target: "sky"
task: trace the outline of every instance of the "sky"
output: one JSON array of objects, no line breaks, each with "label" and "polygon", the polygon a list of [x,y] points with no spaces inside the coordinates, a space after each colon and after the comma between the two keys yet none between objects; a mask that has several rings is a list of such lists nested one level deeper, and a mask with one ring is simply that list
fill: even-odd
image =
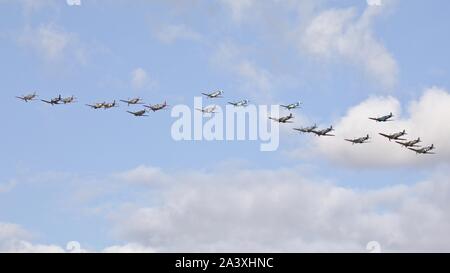
[{"label": "sky", "polygon": [[[263,252],[366,252],[367,242],[377,241],[383,252],[450,251],[450,141],[450,57],[449,2],[444,0],[421,1],[417,0],[218,0],[122,1],[81,0],[77,6],[65,0],[0,0],[1,146],[0,167],[0,252],[52,252],[77,251],[100,252],[242,251]],[[124,105],[108,110],[92,110],[84,104],[139,97],[152,104],[167,101],[171,108],[181,104],[193,107],[194,97],[218,89],[226,91],[218,104],[247,98],[254,105],[285,104],[301,100],[302,108],[294,110],[294,124],[280,124],[280,142],[277,151],[262,152],[258,141],[174,141],[170,128],[176,120],[168,109],[138,119],[124,111],[140,109]],[[408,139],[422,138],[423,145],[436,145],[436,155],[417,155],[379,136],[378,132],[393,133],[406,129]],[[39,101],[26,103],[14,98],[35,91],[42,100],[60,95],[77,97],[76,104],[51,106]],[[316,124],[322,128],[334,125],[336,137],[320,138],[295,132],[291,128]],[[367,135],[372,135],[371,143],[351,146],[342,139]],[[395,121],[381,124],[366,117],[383,115],[393,111]]]}]

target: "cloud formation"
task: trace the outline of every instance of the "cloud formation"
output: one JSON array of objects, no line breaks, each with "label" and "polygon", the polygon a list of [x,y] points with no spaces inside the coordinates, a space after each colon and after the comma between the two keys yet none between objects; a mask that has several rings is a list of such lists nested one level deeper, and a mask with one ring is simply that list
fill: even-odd
[{"label": "cloud formation", "polygon": [[330,9],[323,11],[313,18],[306,28],[299,33],[299,50],[305,50],[314,56],[325,59],[341,59],[363,68],[366,73],[379,82],[386,88],[390,89],[395,86],[399,71],[396,61],[380,41],[376,39],[373,33],[372,26],[374,20],[383,9],[382,7],[372,6],[368,6],[362,14],[358,15],[356,8]]},{"label": "cloud formation", "polygon": [[212,173],[202,172],[171,173],[172,185],[160,194],[165,197],[160,205],[152,206],[127,207],[115,212],[115,229],[120,238],[129,242],[142,244],[158,251],[364,251],[367,243],[374,240],[380,242],[383,251],[449,251],[450,237],[446,232],[450,227],[450,217],[446,212],[449,205],[450,189],[447,178],[449,169],[446,169],[417,184],[389,186],[381,189],[363,191],[341,187],[329,182],[305,178],[299,170],[294,168],[273,170],[251,170],[242,169],[224,170]]}]

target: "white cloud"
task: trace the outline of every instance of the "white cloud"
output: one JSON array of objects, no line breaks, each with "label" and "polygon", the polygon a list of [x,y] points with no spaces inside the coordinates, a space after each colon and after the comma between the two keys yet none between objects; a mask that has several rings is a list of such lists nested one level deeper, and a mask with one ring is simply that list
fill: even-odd
[{"label": "white cloud", "polygon": [[157,39],[164,43],[170,44],[175,42],[178,40],[183,40],[200,41],[203,37],[198,33],[191,29],[187,26],[183,24],[179,24],[177,25],[169,25],[161,26],[155,31],[155,35]]},{"label": "white cloud", "polygon": [[328,59],[337,56],[356,65],[363,67],[366,73],[382,84],[385,88],[391,88],[396,84],[398,73],[398,69],[396,61],[383,45],[383,44],[374,37],[372,29],[372,24],[377,15],[380,14],[384,7],[368,6],[362,15],[358,16],[355,8],[335,9],[325,10],[312,19],[305,29],[299,32],[299,50],[305,50],[313,55],[321,58]]},{"label": "white cloud", "polygon": [[380,242],[383,251],[449,251],[450,239],[447,231],[450,227],[450,218],[447,212],[450,198],[450,185],[447,178],[449,169],[430,177],[428,180],[410,186],[398,185],[375,190],[363,191],[340,187],[330,183],[305,178],[301,171],[295,169],[259,170],[229,169],[213,173],[195,172],[170,173],[175,186],[169,187],[160,194],[165,197],[160,205],[125,208],[115,212],[116,232],[123,239],[131,243],[138,243],[159,251],[360,251],[364,251],[367,243],[374,240]]},{"label": "white cloud", "polygon": [[250,60],[243,56],[243,50],[233,43],[226,42],[218,45],[217,50],[211,59],[213,64],[226,70],[238,76],[240,88],[245,92],[252,95],[253,98],[268,98],[272,90],[275,78],[268,70],[260,67]]},{"label": "white cloud", "polygon": [[111,246],[104,249],[102,252],[107,253],[153,253],[156,251],[155,250],[149,247],[143,246],[139,244],[133,243],[129,243],[131,244],[119,245]]},{"label": "white cloud", "polygon": [[243,19],[247,17],[245,16],[248,15],[247,11],[251,10],[251,8],[258,2],[254,0],[242,0],[238,1],[232,0],[221,0],[222,4],[228,8],[229,8],[231,12],[232,18],[234,21],[239,22]]},{"label": "white cloud", "polygon": [[49,245],[33,244],[28,241],[32,236],[29,232],[18,225],[9,223],[4,223],[0,222],[0,252],[12,252],[31,253],[54,252],[65,252],[61,247],[54,245]]},{"label": "white cloud", "polygon": [[[318,150],[336,162],[354,166],[385,166],[419,164],[431,165],[441,162],[450,163],[450,124],[445,117],[450,117],[450,92],[436,87],[426,89],[418,100],[410,102],[407,109],[407,115],[403,115],[400,102],[395,97],[372,97],[361,103],[349,109],[345,116],[339,119],[335,125],[336,131],[336,137],[324,139],[315,139]],[[417,155],[411,151],[407,150],[394,142],[390,142],[378,133],[395,133],[404,129],[408,132],[407,138],[414,139],[420,137],[423,142],[422,145],[436,145],[436,155]],[[370,134],[373,138],[370,143],[362,145],[352,145],[342,140],[346,138],[353,138],[366,135]],[[377,123],[367,117],[376,117],[391,112],[395,115],[393,122]]]},{"label": "white cloud", "polygon": [[135,69],[131,72],[131,84],[133,88],[137,89],[141,89],[148,85],[151,81],[148,75],[147,71],[140,67]]},{"label": "white cloud", "polygon": [[46,25],[41,25],[36,28],[31,28],[29,27],[25,29],[18,39],[19,43],[36,51],[38,55],[46,61],[51,62],[60,61],[66,58],[69,59],[73,59],[80,63],[86,63],[86,52],[79,42],[77,37],[75,34],[68,32],[63,29],[52,24],[48,24]]}]

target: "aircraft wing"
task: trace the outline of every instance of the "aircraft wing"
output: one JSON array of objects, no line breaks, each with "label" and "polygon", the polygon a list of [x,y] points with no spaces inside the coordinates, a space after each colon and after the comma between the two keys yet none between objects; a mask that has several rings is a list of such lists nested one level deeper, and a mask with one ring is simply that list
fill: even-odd
[{"label": "aircraft wing", "polygon": [[211,94],[204,93],[200,93],[206,96],[211,97]]},{"label": "aircraft wing", "polygon": [[422,151],[420,149],[408,148],[409,150],[419,153]]},{"label": "aircraft wing", "polygon": [[379,121],[379,119],[377,118],[373,118],[369,117],[370,120]]},{"label": "aircraft wing", "polygon": [[396,138],[397,140],[406,141],[406,139],[400,138]]},{"label": "aircraft wing", "polygon": [[355,141],[350,139],[343,139],[346,141],[353,143],[355,143]]},{"label": "aircraft wing", "polygon": [[[387,138],[391,139],[391,136],[390,136],[386,134],[380,133],[378,134]],[[401,140],[400,138],[399,140]]]},{"label": "aircraft wing", "polygon": [[52,102],[50,101],[44,100],[40,100],[46,103],[52,104]]}]

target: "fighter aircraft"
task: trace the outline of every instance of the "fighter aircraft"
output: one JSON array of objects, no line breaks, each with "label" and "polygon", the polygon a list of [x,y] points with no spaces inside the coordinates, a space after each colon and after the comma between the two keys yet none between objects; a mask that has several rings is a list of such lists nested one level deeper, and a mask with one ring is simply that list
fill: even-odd
[{"label": "fighter aircraft", "polygon": [[108,109],[116,107],[118,107],[118,106],[115,100],[111,103],[103,103],[103,107],[104,109]]},{"label": "fighter aircraft", "polygon": [[73,96],[64,98],[61,100],[63,104],[67,104],[74,103],[76,98],[72,95]]},{"label": "fighter aircraft", "polygon": [[389,139],[389,141],[394,140],[403,140],[403,141],[407,139],[402,139],[401,137],[407,134],[405,130],[404,130],[401,132],[395,133],[390,135],[382,133],[379,133],[380,135],[385,137]]},{"label": "fighter aircraft", "polygon": [[312,134],[313,133],[320,137],[321,136],[334,136],[336,135],[329,134],[327,133],[334,131],[333,126],[329,126],[331,127],[325,129],[319,130],[312,130]]},{"label": "fighter aircraft", "polygon": [[202,109],[198,108],[194,108],[197,110],[202,112],[203,113],[216,113],[215,111],[217,107],[216,105],[212,105],[214,106],[209,106]]},{"label": "fighter aircraft", "polygon": [[292,114],[292,113],[289,115],[284,117],[278,118],[269,117],[269,119],[273,120],[280,123],[292,123],[292,121],[288,121],[293,118],[294,118]]},{"label": "fighter aircraft", "polygon": [[201,93],[206,96],[208,97],[206,98],[221,98],[224,92],[225,91],[220,90],[216,90],[218,91],[215,91],[211,93]]},{"label": "fighter aircraft", "polygon": [[88,106],[94,109],[99,109],[103,108],[106,103],[104,102],[100,103],[96,103],[92,105],[88,104],[85,105]]},{"label": "fighter aircraft", "polygon": [[35,91],[34,93],[26,95],[20,96],[16,96],[16,98],[20,99],[26,102],[36,100],[34,99],[38,96]]},{"label": "fighter aircraft", "polygon": [[249,101],[250,100],[245,100],[247,99],[236,102],[228,102],[228,104],[230,104],[236,107],[246,107],[248,105]]},{"label": "fighter aircraft", "polygon": [[140,98],[131,98],[133,99],[123,100],[119,100],[122,102],[127,103],[128,106],[133,105],[139,104],[143,104],[142,99]]},{"label": "fighter aircraft", "polygon": [[40,100],[46,103],[51,104],[52,106],[56,104],[56,105],[59,104],[61,104],[59,103],[63,100],[62,99],[61,95],[57,96],[59,97],[53,98],[50,100]]},{"label": "fighter aircraft", "polygon": [[369,119],[374,120],[378,122],[382,122],[393,121],[389,119],[393,117],[392,111],[389,115],[387,115],[380,117],[375,118],[371,117],[369,117]]},{"label": "fighter aircraft", "polygon": [[354,139],[346,139],[344,140],[352,143],[352,145],[355,144],[360,144],[369,143],[367,142],[370,138],[370,137],[367,133],[367,136]]},{"label": "fighter aircraft", "polygon": [[417,153],[418,154],[436,154],[432,152],[429,152],[434,149],[435,149],[434,145],[432,143],[432,145],[425,147],[416,149],[412,148],[408,148],[408,149]]},{"label": "fighter aircraft", "polygon": [[300,128],[294,128],[292,129],[303,133],[313,133],[313,132],[317,127],[317,126],[315,123],[313,126]]},{"label": "fighter aircraft", "polygon": [[295,103],[294,103],[286,105],[279,105],[284,108],[285,108],[290,111],[290,110],[298,108],[300,108],[301,102],[297,102]]},{"label": "fighter aircraft", "polygon": [[143,110],[135,112],[130,111],[126,111],[131,114],[132,114],[137,117],[147,116],[149,116],[144,114],[147,112],[146,109],[143,109]]},{"label": "fighter aircraft", "polygon": [[417,144],[421,142],[421,139],[420,138],[416,138],[418,139],[404,142],[397,141],[395,142],[407,148],[410,147],[421,147],[418,145]]},{"label": "fighter aircraft", "polygon": [[163,102],[165,103],[153,105],[144,105],[144,107],[148,108],[154,112],[164,109],[170,105],[167,105],[166,101]]}]

